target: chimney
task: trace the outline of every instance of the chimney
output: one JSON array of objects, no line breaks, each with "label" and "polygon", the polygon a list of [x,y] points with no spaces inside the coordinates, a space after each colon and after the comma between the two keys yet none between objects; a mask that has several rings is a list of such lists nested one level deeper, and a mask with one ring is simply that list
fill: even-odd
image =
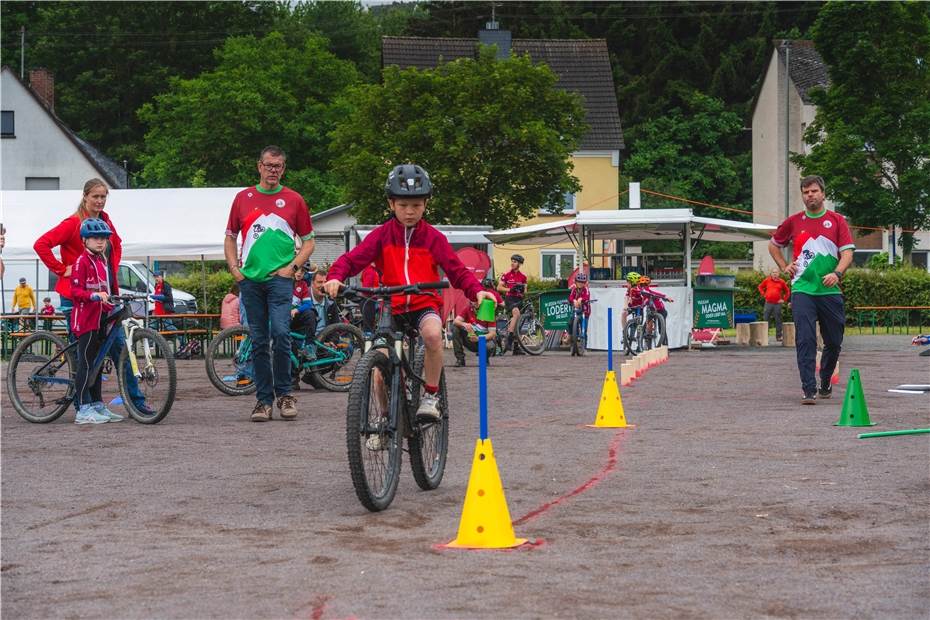
[{"label": "chimney", "polygon": [[507,30],[500,30],[498,22],[494,21],[492,16],[492,21],[486,23],[485,29],[479,31],[478,36],[480,43],[484,45],[497,45],[497,51],[496,57],[499,59],[506,59],[510,57],[511,43],[511,32]]},{"label": "chimney", "polygon": [[54,75],[45,68],[37,68],[29,71],[30,87],[44,104],[48,107],[50,111],[54,112]]}]

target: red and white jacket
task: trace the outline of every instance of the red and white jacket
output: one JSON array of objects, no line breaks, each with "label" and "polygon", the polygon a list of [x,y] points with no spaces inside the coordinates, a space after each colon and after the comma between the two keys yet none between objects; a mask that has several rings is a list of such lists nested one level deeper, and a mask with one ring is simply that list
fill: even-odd
[{"label": "red and white jacket", "polygon": [[[61,296],[70,299],[70,279],[62,276],[68,267],[73,266],[77,258],[86,250],[80,235],[81,220],[76,214],[66,218],[56,226],[39,237],[33,247],[40,258],[50,271],[59,276],[55,289]],[[121,258],[121,240],[112,222],[105,211],[98,216],[108,224],[112,232],[108,244],[108,265],[110,269],[110,280],[114,294],[118,293],[116,274]],[[61,259],[60,261],[51,250],[59,246]]]},{"label": "red and white jacket", "polygon": [[[355,248],[335,261],[328,273],[328,278],[343,281],[359,273],[372,262],[381,273],[381,284],[387,287],[440,281],[439,268],[443,270],[452,286],[463,291],[470,300],[477,300],[477,295],[483,288],[477,278],[467,269],[453,250],[446,237],[435,228],[422,219],[409,231],[395,216],[375,229]],[[438,313],[443,303],[439,290],[430,290],[421,295],[397,295],[392,298],[392,314],[400,314],[433,307]]]},{"label": "red and white jacket", "polygon": [[71,298],[74,304],[71,316],[71,328],[75,339],[85,333],[99,329],[103,312],[108,312],[112,309],[113,305],[92,299],[92,295],[101,291],[109,293],[110,289],[108,282],[108,266],[106,260],[101,256],[86,250],[77,259],[72,268],[72,273],[69,279]]}]

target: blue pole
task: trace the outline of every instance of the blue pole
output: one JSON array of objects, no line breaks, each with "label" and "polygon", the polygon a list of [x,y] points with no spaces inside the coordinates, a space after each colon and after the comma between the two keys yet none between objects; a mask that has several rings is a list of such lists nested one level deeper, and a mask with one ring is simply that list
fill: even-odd
[{"label": "blue pole", "polygon": [[608,371],[613,371],[613,361],[612,338],[612,308],[608,307],[608,312],[608,367]]},{"label": "blue pole", "polygon": [[486,362],[487,356],[487,351],[486,336],[483,335],[478,338],[479,368],[479,400],[480,422],[480,430],[479,434],[481,441],[488,440],[487,394],[487,366]]}]

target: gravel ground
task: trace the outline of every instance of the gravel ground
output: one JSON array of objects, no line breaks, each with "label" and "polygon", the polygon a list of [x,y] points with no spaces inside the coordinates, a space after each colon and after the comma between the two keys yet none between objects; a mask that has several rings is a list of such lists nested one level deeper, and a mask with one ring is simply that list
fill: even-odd
[{"label": "gravel ground", "polygon": [[32,425],[18,417],[2,393],[2,612],[9,618],[551,618],[743,618],[926,618],[930,602],[930,435],[857,440],[859,429],[835,427],[849,368],[859,368],[875,431],[930,426],[930,396],[893,395],[885,390],[900,383],[930,382],[930,358],[919,358],[908,337],[850,337],[841,360],[842,380],[832,400],[802,408],[793,350],[778,347],[680,352],[621,392],[631,430],[591,429],[606,363],[603,353],[576,359],[560,353],[492,360],[490,431],[515,530],[535,543],[515,551],[454,551],[436,548],[456,535],[477,434],[476,369],[447,369],[453,416],[447,475],[438,491],[420,492],[405,465],[396,500],[386,512],[371,515],[359,503],[351,487],[344,447],[345,395],[310,390],[299,392],[301,415],[296,422],[249,423],[250,399],[221,396],[208,382],[201,362],[179,362],[179,397],[168,419],[153,428],[127,422],[90,428],[71,425],[72,413],[49,425]]}]

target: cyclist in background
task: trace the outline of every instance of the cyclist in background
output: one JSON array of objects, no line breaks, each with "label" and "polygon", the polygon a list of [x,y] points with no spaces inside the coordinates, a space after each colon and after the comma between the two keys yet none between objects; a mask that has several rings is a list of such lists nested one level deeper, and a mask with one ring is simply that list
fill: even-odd
[{"label": "cyclist in background", "polygon": [[513,349],[513,355],[519,355],[524,353],[516,344],[514,337],[520,315],[520,308],[525,294],[527,283],[527,277],[520,270],[525,258],[519,254],[513,254],[511,258],[511,270],[501,275],[497,290],[504,294],[504,300],[507,311],[511,313],[511,318],[508,325],[508,333],[505,351]]},{"label": "cyclist in background", "polygon": [[[335,298],[347,279],[357,274],[373,262],[381,272],[382,284],[388,287],[440,281],[439,268],[443,270],[452,286],[464,292],[466,297],[477,302],[485,298],[493,299],[493,295],[482,288],[481,284],[456,255],[446,237],[423,219],[433,187],[427,172],[416,164],[397,165],[390,173],[385,184],[388,205],[393,214],[390,219],[372,231],[358,246],[335,261],[330,269],[324,291]],[[397,295],[392,300],[392,312],[396,323],[403,329],[417,329],[426,347],[424,370],[425,393],[420,400],[417,417],[432,420],[439,420],[439,386],[443,365],[442,320],[440,316],[442,298],[437,290],[430,290],[418,295]]]},{"label": "cyclist in background", "polygon": [[651,278],[647,276],[641,276],[638,287],[641,297],[643,292],[647,293],[653,296],[653,301],[656,311],[663,316],[663,318],[667,319],[668,314],[663,301],[673,302],[673,299],[650,287],[651,283]]},{"label": "cyclist in background", "polygon": [[624,338],[626,334],[626,326],[628,317],[632,312],[636,312],[642,305],[643,301],[641,291],[638,286],[641,276],[638,272],[629,272],[626,277],[628,285],[626,296],[626,303],[621,315],[621,322]]},{"label": "cyclist in background", "polygon": [[570,292],[568,299],[570,304],[574,307],[582,310],[585,318],[585,329],[587,332],[587,320],[589,319],[591,311],[590,298],[590,292],[588,288],[587,275],[583,272],[579,271],[575,276],[574,286]]}]

